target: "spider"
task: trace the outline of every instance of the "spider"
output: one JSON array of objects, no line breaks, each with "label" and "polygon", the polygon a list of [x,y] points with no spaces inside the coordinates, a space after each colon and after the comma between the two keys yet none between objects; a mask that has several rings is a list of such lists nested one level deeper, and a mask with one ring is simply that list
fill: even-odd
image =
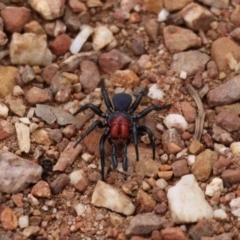
[{"label": "spider", "polygon": [[90,127],[86,131],[75,143],[74,148],[90,133],[97,127],[102,128],[106,128],[100,140],[100,149],[101,171],[102,180],[104,181],[105,152],[104,148],[104,144],[107,138],[112,148],[112,163],[114,170],[118,165],[116,152],[116,148],[114,144],[113,139],[120,139],[124,140],[124,143],[122,151],[123,156],[122,159],[122,167],[126,172],[128,168],[127,147],[130,142],[132,134],[136,153],[136,160],[139,161],[138,142],[138,131],[143,132],[147,132],[153,152],[153,159],[155,159],[155,144],[153,139],[153,135],[150,129],[145,126],[138,126],[136,121],[144,117],[152,111],[155,110],[159,111],[164,109],[168,109],[172,104],[165,105],[160,107],[155,105],[149,107],[137,114],[133,114],[139,105],[142,98],[147,92],[146,89],[140,92],[133,104],[131,106],[132,98],[130,94],[122,93],[114,94],[112,98],[112,104],[110,100],[104,84],[104,79],[101,79],[100,84],[103,97],[107,108],[109,113],[102,112],[98,107],[92,104],[87,104],[83,106],[73,114],[75,115],[89,108],[96,114],[106,120],[103,122],[99,120],[94,121]]}]

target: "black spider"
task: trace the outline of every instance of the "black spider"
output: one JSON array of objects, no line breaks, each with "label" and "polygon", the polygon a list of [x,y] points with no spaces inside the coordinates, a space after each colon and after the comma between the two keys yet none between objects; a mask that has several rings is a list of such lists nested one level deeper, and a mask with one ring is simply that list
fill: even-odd
[{"label": "black spider", "polygon": [[138,126],[136,122],[140,119],[144,117],[153,110],[157,110],[157,111],[169,108],[172,104],[165,105],[161,107],[154,105],[147,108],[137,114],[133,114],[139,105],[142,98],[146,93],[146,91],[141,91],[132,105],[130,106],[132,99],[131,95],[124,93],[114,94],[112,98],[112,104],[107,93],[104,83],[104,79],[101,79],[100,86],[101,84],[101,90],[106,106],[110,113],[103,113],[99,108],[92,104],[87,104],[83,106],[76,112],[73,114],[75,115],[89,108],[96,114],[101,117],[106,119],[103,123],[99,120],[94,121],[87,131],[78,139],[74,146],[74,149],[95,127],[106,128],[100,140],[100,150],[101,168],[102,180],[104,180],[104,169],[105,163],[104,159],[105,155],[104,144],[107,137],[109,142],[112,147],[112,160],[113,168],[117,168],[118,164],[116,153],[116,149],[114,143],[111,139],[119,139],[125,140],[124,143],[122,153],[123,153],[122,164],[124,170],[127,171],[128,167],[127,162],[127,147],[130,142],[130,132],[132,135],[136,153],[136,160],[139,161],[138,144],[138,131],[143,131],[147,132],[153,151],[153,159],[155,159],[155,144],[153,139],[153,135],[150,129],[145,126]]}]

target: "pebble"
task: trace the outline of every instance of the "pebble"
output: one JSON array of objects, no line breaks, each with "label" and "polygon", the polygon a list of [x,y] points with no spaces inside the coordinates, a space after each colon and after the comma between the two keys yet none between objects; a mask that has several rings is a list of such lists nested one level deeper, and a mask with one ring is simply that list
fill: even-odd
[{"label": "pebble", "polygon": [[194,155],[188,155],[187,160],[188,165],[190,166],[194,164],[196,160],[196,156]]},{"label": "pebble", "polygon": [[182,17],[187,27],[195,31],[199,31],[200,29],[204,31],[210,29],[210,25],[215,19],[214,15],[206,8],[196,3],[193,2],[189,4],[179,12],[178,13],[180,17]]},{"label": "pebble", "polygon": [[228,220],[228,216],[226,212],[222,209],[217,209],[213,211],[213,218],[219,221],[226,221]]},{"label": "pebble", "polygon": [[17,134],[17,138],[19,149],[22,152],[29,153],[31,144],[30,143],[30,131],[29,127],[25,125],[26,124],[20,122],[16,122],[15,125],[16,132]]},{"label": "pebble", "polygon": [[10,95],[6,97],[6,103],[8,104],[10,111],[20,117],[23,117],[26,111],[26,107],[23,103],[23,99],[15,99],[11,96]]},{"label": "pebble", "polygon": [[99,65],[101,69],[102,70],[107,73],[110,74],[112,74],[118,70],[120,70],[127,66],[131,61],[132,59],[127,55],[121,52],[117,49],[113,49],[108,52],[104,53],[101,54],[99,58]]},{"label": "pebble", "polygon": [[183,160],[179,160],[172,163],[172,167],[174,176],[176,177],[180,177],[189,173],[188,164],[187,166],[187,162],[184,158]]},{"label": "pebble", "polygon": [[135,168],[135,172],[137,172],[137,174],[144,177],[144,176],[149,177],[153,177],[157,176],[158,170],[160,166],[160,164],[156,161],[155,161],[150,158],[146,159],[144,159],[136,162]]},{"label": "pebble", "polygon": [[223,190],[224,186],[223,188],[223,180],[221,178],[217,178],[217,177],[213,179],[210,184],[207,185],[205,193],[207,196],[211,196],[211,197],[217,194],[219,194],[220,195]]},{"label": "pebble", "polygon": [[240,27],[240,22],[238,18],[238,17],[240,13],[240,6],[239,8],[238,4],[232,13],[230,17],[230,21],[237,27]]},{"label": "pebble", "polygon": [[72,54],[76,54],[80,51],[82,47],[89,37],[93,32],[94,31],[92,27],[88,25],[82,25],[81,27],[81,31],[79,33],[72,42],[70,48],[70,50]]},{"label": "pebble", "polygon": [[161,90],[157,84],[153,84],[149,89],[148,92],[148,96],[149,98],[158,100],[162,100],[164,96],[164,94],[163,90]]},{"label": "pebble", "polygon": [[14,133],[15,135],[15,129],[13,125],[9,122],[5,120],[1,119],[0,120],[0,140],[6,139],[7,138],[13,135]]},{"label": "pebble", "polygon": [[229,132],[232,132],[237,131],[240,127],[240,121],[239,117],[235,114],[228,111],[223,111],[219,113],[216,118],[216,124]]},{"label": "pebble", "polygon": [[72,39],[66,34],[61,34],[55,38],[49,45],[49,47],[53,54],[58,56],[60,55],[64,55],[69,49],[72,42]]},{"label": "pebble", "polygon": [[228,145],[232,143],[233,141],[233,139],[230,133],[222,128],[217,126],[216,124],[213,124],[212,129],[213,133],[212,138],[216,140],[216,141],[221,143],[225,145]]},{"label": "pebble", "polygon": [[200,153],[203,149],[203,145],[197,140],[194,139],[191,143],[188,149],[190,153],[196,155]]},{"label": "pebble", "polygon": [[223,171],[221,175],[221,177],[223,180],[224,181],[230,184],[235,184],[240,182],[240,170],[238,169],[227,169]]},{"label": "pebble", "polygon": [[60,0],[29,0],[29,2],[28,2],[33,9],[37,12],[46,20],[53,20],[57,18],[59,18],[63,15],[65,6],[65,2]]},{"label": "pebble", "polygon": [[95,51],[100,50],[106,46],[115,39],[111,31],[105,26],[99,26],[94,29],[93,40],[92,46]]},{"label": "pebble", "polygon": [[157,20],[159,21],[157,22],[162,22],[166,20],[169,15],[169,11],[165,8],[164,8],[159,12],[158,16]]},{"label": "pebble", "polygon": [[20,228],[25,228],[29,226],[29,216],[25,215],[24,216],[20,216],[18,220],[18,224]]},{"label": "pebble", "polygon": [[73,163],[80,154],[82,150],[82,146],[80,144],[78,145],[74,148],[73,147],[75,143],[76,142],[69,142],[67,146],[64,150],[65,151],[61,152],[60,156],[57,163],[54,165],[53,170],[54,171],[65,171],[65,169]]},{"label": "pebble", "polygon": [[26,227],[22,232],[22,235],[26,238],[30,238],[31,236],[35,236],[39,233],[40,229],[40,227],[38,226],[28,226],[30,227]]},{"label": "pebble", "polygon": [[58,194],[62,192],[65,187],[69,184],[70,180],[69,176],[63,173],[59,175],[58,175],[56,179],[53,180],[50,184],[51,192],[54,194]]},{"label": "pebble", "polygon": [[18,226],[18,220],[16,215],[10,207],[6,206],[1,212],[1,213],[0,217],[2,226],[5,230],[9,230],[11,231],[15,230]]},{"label": "pebble", "polygon": [[35,197],[39,197],[50,198],[51,196],[51,190],[48,183],[42,180],[40,180],[40,181],[36,183],[33,187],[31,191],[31,194]]},{"label": "pebble", "polygon": [[228,158],[226,158],[222,156],[220,156],[217,161],[213,163],[213,174],[216,175],[220,174],[231,164],[232,160]]},{"label": "pebble", "polygon": [[[8,32],[12,33],[17,32],[22,32],[23,28],[26,23],[30,22],[31,18],[31,14],[29,9],[24,7],[20,7],[6,6],[1,12],[1,16],[4,23],[4,26]],[[13,15],[14,17],[14,18],[12,17]]]},{"label": "pebble", "polygon": [[166,228],[162,230],[161,231],[161,236],[162,236],[164,240],[166,239],[167,240],[186,240],[188,239],[185,235],[181,228],[179,227],[169,227],[171,228]]},{"label": "pebble", "polygon": [[4,98],[9,95],[12,94],[14,87],[16,84],[15,78],[16,78],[19,73],[19,71],[17,68],[10,66],[2,66],[1,64],[0,69],[0,77],[1,75],[0,87],[1,91],[0,92],[0,97],[3,98]]},{"label": "pebble", "polygon": [[13,33],[12,38],[10,45],[10,55],[11,63],[17,65],[29,65],[33,66],[35,65],[46,66],[52,63],[53,56],[52,55],[51,51],[49,50],[47,46],[46,35],[37,35],[33,33],[27,33],[21,34],[17,33]]},{"label": "pebble", "polygon": [[[147,20],[144,26],[147,33],[154,42],[157,43],[158,41],[159,26],[157,20],[154,18],[150,18],[152,19]],[[162,18],[162,14],[160,17]],[[161,13],[163,11],[162,9]],[[141,59],[141,56],[140,57]]]},{"label": "pebble", "polygon": [[49,132],[46,129],[42,128],[40,129],[36,129],[38,130],[34,131],[31,137],[31,141],[39,144],[49,146],[53,144],[53,142],[50,138]]},{"label": "pebble", "polygon": [[78,203],[78,204],[74,206],[75,211],[76,211],[78,216],[82,216],[85,212],[86,210],[86,206],[84,204]]},{"label": "pebble", "polygon": [[0,150],[0,166],[1,164],[0,173],[0,183],[1,181],[0,190],[1,192],[12,193],[16,193],[22,191],[32,183],[35,183],[40,180],[42,172],[42,168],[38,165],[28,160],[19,157],[14,154],[4,150]]},{"label": "pebble", "polygon": [[184,101],[185,102],[181,102],[181,106],[183,115],[187,122],[190,123],[194,123],[196,121],[197,113],[196,109],[193,107],[191,103]]},{"label": "pebble", "polygon": [[92,196],[91,203],[95,206],[99,207],[103,207],[111,210],[112,211],[120,213],[128,216],[133,214],[135,210],[135,206],[134,206],[129,198],[121,192],[114,188],[110,185],[106,184],[106,183],[99,180],[96,185]]},{"label": "pebble", "polygon": [[157,14],[160,12],[163,6],[163,1],[161,0],[147,0],[149,1],[145,1],[143,4],[146,10],[146,11],[151,12]]},{"label": "pebble", "polygon": [[[194,175],[190,174],[182,177],[180,181],[174,186],[169,189],[167,195],[169,206],[170,211],[172,220],[177,223],[189,223],[196,222],[204,218],[211,219],[213,215],[213,211],[211,207],[205,199],[204,194],[198,185]],[[192,209],[196,209],[193,212]]]},{"label": "pebble", "polygon": [[156,205],[156,203],[154,199],[148,194],[144,191],[140,189],[139,190],[137,194],[137,198],[136,198],[138,206],[138,211],[139,213],[148,212],[152,212],[154,209]]},{"label": "pebble", "polygon": [[163,35],[166,46],[170,53],[174,53],[181,52],[190,48],[196,47],[201,47],[201,39],[192,31],[191,30],[176,26],[172,25],[170,25],[163,28]]},{"label": "pebble", "polygon": [[206,181],[209,177],[211,173],[213,164],[217,161],[218,157],[218,155],[216,152],[209,150],[211,149],[207,149],[201,153],[196,157],[196,161],[195,162],[192,166],[192,172],[198,181]]},{"label": "pebble", "polygon": [[239,220],[240,218],[240,197],[236,198],[235,198],[231,200],[229,204],[231,209],[231,213],[236,217],[238,217]]},{"label": "pebble", "polygon": [[201,0],[199,1],[207,5],[212,7],[221,9],[228,8],[229,4],[229,0],[222,0],[218,1],[208,0]]},{"label": "pebble", "polygon": [[233,155],[234,156],[236,156],[240,154],[240,142],[233,142],[232,144],[231,142],[230,148]]},{"label": "pebble", "polygon": [[159,179],[156,181],[156,185],[159,189],[163,189],[162,190],[166,188],[168,185],[167,181],[164,179]]},{"label": "pebble", "polygon": [[213,227],[210,221],[203,219],[205,220],[201,220],[195,225],[189,229],[189,235],[191,239],[195,240],[200,239],[206,237],[210,237],[214,235]]},{"label": "pebble", "polygon": [[186,120],[182,115],[178,114],[170,114],[166,116],[164,120],[164,124],[166,125],[168,129],[173,128],[174,128],[183,132],[187,129],[188,125],[188,124]]}]

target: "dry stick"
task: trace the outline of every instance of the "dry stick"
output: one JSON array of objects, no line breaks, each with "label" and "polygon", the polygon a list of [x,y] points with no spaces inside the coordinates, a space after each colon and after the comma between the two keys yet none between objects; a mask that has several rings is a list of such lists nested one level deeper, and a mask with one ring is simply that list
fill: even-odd
[{"label": "dry stick", "polygon": [[197,105],[198,109],[198,116],[196,118],[195,128],[194,137],[196,140],[200,141],[201,139],[202,134],[203,130],[203,126],[206,113],[203,107],[203,105],[201,99],[200,99],[198,94],[195,90],[191,85],[187,83],[186,86],[187,89],[189,93],[195,101]]}]

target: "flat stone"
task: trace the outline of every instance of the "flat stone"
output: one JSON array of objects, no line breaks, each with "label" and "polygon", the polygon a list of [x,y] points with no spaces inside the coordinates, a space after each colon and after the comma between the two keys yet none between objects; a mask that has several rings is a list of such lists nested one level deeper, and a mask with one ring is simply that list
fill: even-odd
[{"label": "flat stone", "polygon": [[95,206],[99,207],[103,207],[111,210],[128,216],[133,214],[135,210],[135,207],[129,198],[121,192],[109,185],[104,182],[99,180],[95,188],[92,196],[91,203]]},{"label": "flat stone", "polygon": [[224,8],[228,8],[229,4],[229,0],[221,0],[217,1],[211,0],[200,0],[200,2],[204,3],[206,5],[216,8],[220,8],[220,9]]},{"label": "flat stone", "polygon": [[232,160],[228,158],[226,158],[222,156],[221,155],[217,161],[213,163],[213,174],[216,175],[220,174],[231,164]]},{"label": "flat stone", "polygon": [[18,143],[20,151],[22,152],[29,153],[31,144],[30,143],[30,131],[28,126],[20,122],[16,122],[15,125],[17,136]]},{"label": "flat stone", "polygon": [[173,173],[175,177],[180,177],[189,173],[188,164],[187,165],[187,160],[183,159],[184,160],[179,160],[172,163]]},{"label": "flat stone", "polygon": [[218,154],[216,152],[209,150],[211,149],[206,149],[206,150],[199,154],[196,158],[196,160],[192,167],[192,172],[198,181],[206,181],[209,177],[211,173],[212,169],[213,163],[217,161],[218,158]]},{"label": "flat stone", "polygon": [[[176,223],[191,223],[196,222],[204,218],[211,219],[213,215],[213,211],[211,207],[205,199],[205,197],[195,178],[193,174],[189,174],[182,177],[180,181],[174,186],[169,189],[167,194],[170,211],[171,215],[171,219]],[[194,209],[194,211],[191,210]]]},{"label": "flat stone", "polygon": [[168,228],[161,230],[161,236],[162,236],[164,240],[186,240],[188,239],[185,235],[181,228],[179,227],[171,227],[169,228]]},{"label": "flat stone", "polygon": [[201,39],[192,31],[191,30],[176,26],[172,25],[170,25],[163,28],[163,35],[165,43],[165,44],[170,53],[174,53],[181,52],[188,49],[193,47],[198,48],[196,47],[201,47]]},{"label": "flat stone", "polygon": [[192,240],[198,240],[202,238],[203,237],[209,237],[213,236],[214,232],[212,224],[207,220],[201,220],[194,226],[189,229],[189,236],[190,236]]},{"label": "flat stone", "polygon": [[236,115],[228,111],[223,111],[219,113],[216,118],[216,124],[229,132],[233,132],[238,130],[240,127],[240,118]]},{"label": "flat stone", "polygon": [[153,211],[156,205],[156,203],[154,199],[148,194],[144,191],[140,189],[139,190],[137,195],[138,211],[140,213],[145,212],[149,212]]},{"label": "flat stone", "polygon": [[16,193],[22,191],[32,183],[35,183],[40,180],[42,172],[42,167],[37,164],[36,164],[31,161],[21,158],[14,154],[7,151],[1,150],[0,153],[0,191],[8,193]]},{"label": "flat stone", "polygon": [[137,235],[145,235],[149,234],[154,230],[160,229],[162,226],[166,221],[164,218],[152,212],[153,213],[149,213],[139,214],[133,217],[130,221],[130,223],[128,227],[125,232],[126,235],[130,237],[130,236]]},{"label": "flat stone", "polygon": [[135,166],[135,170],[137,174],[143,176],[152,177],[157,176],[158,170],[160,166],[160,164],[158,162],[151,159],[142,159],[144,160],[137,161]]},{"label": "flat stone", "polygon": [[240,182],[240,170],[238,169],[227,169],[223,171],[221,175],[221,178],[226,182],[231,184],[235,184]]},{"label": "flat stone", "polygon": [[199,71],[204,71],[206,63],[208,62],[210,58],[208,55],[197,50],[192,50],[190,51],[182,52],[174,54],[173,57],[173,61],[170,68],[171,68],[171,70],[176,72],[180,74],[183,70],[184,71],[186,72],[188,77],[193,76]]}]

